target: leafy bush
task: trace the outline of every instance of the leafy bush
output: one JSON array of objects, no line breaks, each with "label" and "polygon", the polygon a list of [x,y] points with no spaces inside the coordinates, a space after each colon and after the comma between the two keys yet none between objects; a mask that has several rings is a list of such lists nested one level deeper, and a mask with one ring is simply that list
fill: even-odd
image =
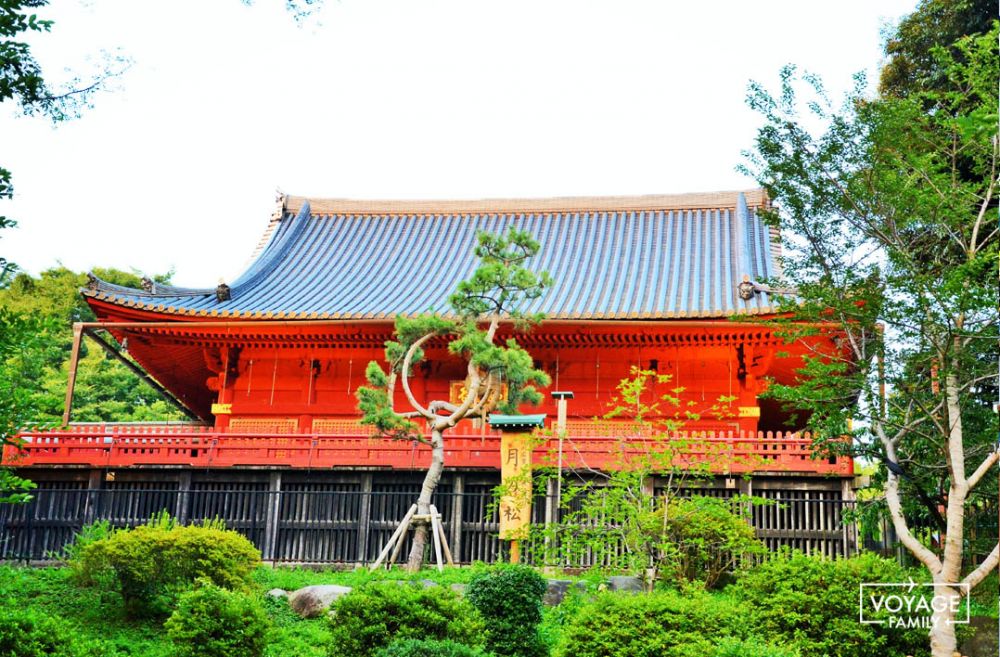
[{"label": "leafy bush", "polygon": [[[748,516],[749,505],[755,502],[745,497],[724,499],[701,496],[681,497],[681,491],[675,488],[654,495],[643,487],[652,471],[641,468],[616,471],[599,487],[592,482],[567,490],[564,505],[570,507],[555,536],[550,529],[540,529],[540,540],[552,538],[564,558],[572,560],[588,554],[596,561],[614,570],[642,573],[653,565],[657,576],[666,582],[705,589],[715,588],[723,575],[734,570],[749,558],[766,553],[766,547],[756,538]],[[673,443],[668,446],[656,445],[671,455],[678,445]],[[701,445],[691,445],[692,449],[702,449]],[[608,532],[608,526],[614,526],[614,532]]]},{"label": "leafy bush", "polygon": [[472,647],[452,641],[406,639],[397,641],[378,651],[377,657],[488,657],[488,653],[484,653],[481,649]]},{"label": "leafy bush", "polygon": [[116,653],[108,647],[94,642],[85,642],[74,637],[69,629],[62,623],[54,619],[31,612],[7,609],[0,609],[0,657],[113,657]]},{"label": "leafy bush", "polygon": [[714,653],[711,653],[711,657],[801,657],[797,649],[766,643],[762,643],[755,640],[744,640],[729,638],[724,638],[718,642]]},{"label": "leafy bush", "polygon": [[226,588],[237,588],[248,584],[251,573],[260,562],[260,553],[246,538],[235,532],[225,530],[220,523],[208,523],[198,526],[178,526],[168,516],[159,516],[146,525],[129,530],[116,530],[109,536],[84,546],[72,561],[71,566],[81,584],[115,586],[122,597],[127,615],[133,616],[163,616],[169,612],[177,595],[190,587],[198,578],[206,578],[214,584]]},{"label": "leafy bush", "polygon": [[108,520],[100,520],[90,524],[84,525],[78,533],[74,536],[73,541],[65,546],[58,558],[68,563],[75,578],[79,581],[87,581],[87,575],[82,572],[77,572],[76,568],[82,564],[81,556],[85,548],[95,542],[109,537],[113,531]]},{"label": "leafy bush", "polygon": [[874,654],[895,657],[924,652],[927,644],[926,630],[914,629],[888,628],[881,625],[863,625],[858,622],[859,585],[864,582],[906,582],[909,576],[896,562],[869,553],[848,559],[831,560],[795,552],[784,552],[755,567],[742,572],[733,592],[746,603],[747,621],[767,637],[780,637],[798,647],[804,657],[818,657],[835,654],[841,657],[863,657]]},{"label": "leafy bush", "polygon": [[166,622],[164,627],[178,657],[228,657],[235,654],[244,657],[260,657],[266,648],[269,621],[259,601],[244,594],[219,587],[205,580],[199,583],[198,587],[181,595],[175,610]]},{"label": "leafy bush", "polygon": [[632,596],[610,593],[600,594],[591,602],[583,606],[564,630],[557,654],[566,657],[703,657],[714,654],[716,641],[723,637],[743,638],[748,628],[741,609],[726,597],[701,593],[691,596],[682,596],[673,590],[653,594]]},{"label": "leafy bush", "polygon": [[425,639],[448,640],[474,647],[482,646],[484,626],[476,610],[450,590],[442,587],[425,588],[418,586],[385,582],[370,584],[355,590],[336,601],[332,607],[331,630],[332,637],[330,654],[335,657],[370,657],[397,639]]},{"label": "leafy bush", "polygon": [[538,627],[542,620],[542,599],[547,589],[547,583],[538,573],[529,567],[516,565],[500,565],[484,573],[479,574],[471,580],[466,591],[466,598],[480,613],[486,624],[486,648],[499,657],[542,657],[548,654],[548,647],[539,634]]},{"label": "leafy bush", "polygon": [[740,565],[750,556],[765,554],[766,548],[755,536],[746,516],[747,500],[739,498],[729,500],[701,496],[695,496],[688,498],[675,498],[666,505],[666,521],[660,523],[666,539],[668,557],[659,563],[661,577],[665,577],[668,581],[701,582],[705,588],[714,588],[722,576]]}]

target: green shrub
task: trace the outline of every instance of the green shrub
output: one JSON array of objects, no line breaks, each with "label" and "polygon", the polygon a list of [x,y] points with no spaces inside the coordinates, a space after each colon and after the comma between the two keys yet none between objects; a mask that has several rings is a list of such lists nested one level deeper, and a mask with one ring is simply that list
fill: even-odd
[{"label": "green shrub", "polygon": [[539,634],[538,627],[542,620],[542,599],[547,589],[547,583],[538,573],[529,567],[516,565],[499,565],[474,577],[470,582],[466,591],[466,599],[478,610],[486,625],[486,648],[499,657],[543,657],[548,654],[548,647]]},{"label": "green shrub", "polygon": [[199,583],[198,587],[181,595],[176,608],[164,625],[177,657],[229,657],[234,654],[243,657],[261,657],[266,647],[269,622],[260,602],[240,592],[234,592],[214,585],[206,580]]},{"label": "green shrub", "polygon": [[565,628],[557,653],[564,657],[705,657],[713,654],[715,643],[722,637],[743,638],[748,629],[740,608],[726,597],[704,593],[684,597],[673,590],[645,595],[600,594],[589,603],[584,605]]},{"label": "green shrub", "polygon": [[384,582],[362,586],[336,601],[332,607],[331,630],[332,637],[330,654],[335,657],[370,657],[397,639],[424,639],[449,640],[474,647],[482,646],[484,628],[477,611],[450,590],[442,587],[425,588],[413,585]]},{"label": "green shrub", "polygon": [[741,499],[724,499],[701,496],[695,496],[688,498],[675,498],[666,505],[666,521],[657,520],[662,527],[654,527],[654,531],[665,531],[666,542],[665,557],[659,563],[660,576],[670,582],[698,583],[705,588],[715,588],[722,576],[740,566],[749,556],[766,554],[765,545],[758,540],[748,521],[747,502]]},{"label": "green shrub", "polygon": [[85,573],[75,571],[74,564],[81,564],[80,556],[86,547],[95,542],[109,537],[113,531],[108,520],[100,520],[83,526],[79,532],[75,535],[72,542],[63,547],[62,552],[54,556],[58,559],[68,563],[75,578],[84,582],[87,578]]},{"label": "green shrub", "polygon": [[394,642],[387,647],[380,649],[377,653],[377,657],[488,657],[488,654],[479,649],[449,640],[432,640],[406,639]]},{"label": "green shrub", "polygon": [[714,652],[710,657],[800,657],[799,651],[793,648],[750,640],[743,640],[731,638],[724,638],[719,641]]},{"label": "green shrub", "polygon": [[206,578],[214,584],[226,588],[238,588],[246,585],[254,568],[260,563],[260,552],[244,537],[235,532],[224,530],[219,523],[196,526],[178,526],[166,516],[160,516],[149,524],[129,530],[116,530],[109,536],[84,546],[70,564],[80,583],[115,587],[122,596],[126,613],[131,616],[162,616],[168,614],[177,596],[200,578]]},{"label": "green shrub", "polygon": [[735,595],[746,602],[747,619],[763,636],[779,638],[798,647],[804,657],[820,657],[834,654],[840,657],[864,657],[875,654],[893,657],[925,652],[927,643],[926,630],[889,628],[874,624],[864,625],[858,622],[859,585],[864,582],[906,582],[909,576],[896,562],[869,553],[848,559],[833,560],[804,555],[800,552],[783,552],[740,574],[738,582],[732,589]]},{"label": "green shrub", "polygon": [[0,656],[5,657],[113,657],[117,653],[109,647],[97,642],[81,640],[75,637],[69,628],[61,622],[34,612],[6,609],[0,609]]}]

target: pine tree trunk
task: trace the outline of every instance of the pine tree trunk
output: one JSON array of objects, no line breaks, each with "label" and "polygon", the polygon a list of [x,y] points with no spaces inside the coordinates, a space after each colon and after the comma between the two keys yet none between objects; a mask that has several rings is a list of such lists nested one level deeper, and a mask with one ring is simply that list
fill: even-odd
[{"label": "pine tree trunk", "polygon": [[[417,502],[417,515],[429,516],[431,512],[430,507],[433,495],[438,485],[443,471],[444,461],[443,434],[439,428],[433,427],[431,437],[432,461],[423,481],[421,492]],[[407,570],[416,571],[421,568],[429,535],[429,523],[422,523],[417,525],[414,533],[412,546],[407,563]]]}]

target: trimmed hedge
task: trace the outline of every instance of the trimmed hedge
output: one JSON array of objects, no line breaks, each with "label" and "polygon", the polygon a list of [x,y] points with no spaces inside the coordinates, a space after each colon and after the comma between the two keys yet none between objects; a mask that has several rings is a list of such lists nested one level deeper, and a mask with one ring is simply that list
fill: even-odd
[{"label": "trimmed hedge", "polygon": [[546,657],[549,652],[548,646],[539,634],[538,627],[542,620],[542,599],[547,589],[547,582],[536,571],[527,566],[503,564],[475,576],[470,582],[466,591],[466,598],[481,614],[487,627],[486,648],[499,657]]},{"label": "trimmed hedge", "polygon": [[477,648],[483,644],[484,626],[476,610],[449,589],[437,586],[426,588],[417,585],[383,582],[366,585],[337,600],[332,607],[330,656],[335,657],[372,657],[382,648],[402,639],[447,640]]},{"label": "trimmed hedge", "polygon": [[463,644],[452,641],[406,639],[394,642],[387,647],[380,649],[377,653],[377,657],[489,657],[489,654],[478,648],[474,648]]},{"label": "trimmed hedge", "polygon": [[227,590],[205,581],[196,588],[181,595],[176,608],[164,625],[168,636],[174,647],[174,653],[179,657],[262,657],[266,648],[270,622],[259,601],[242,593]]},{"label": "trimmed hedge", "polygon": [[114,531],[108,536],[84,545],[69,563],[79,583],[117,590],[121,594],[127,615],[134,617],[161,617],[169,614],[179,594],[191,588],[196,580],[203,578],[222,588],[239,588],[249,585],[252,571],[260,564],[260,553],[249,540],[236,532],[225,530],[220,523],[185,526],[176,525],[168,516],[159,516],[146,525]]},{"label": "trimmed hedge", "polygon": [[867,657],[874,654],[892,657],[925,653],[927,645],[927,630],[892,628],[874,624],[864,625],[858,622],[860,584],[866,582],[906,582],[909,575],[897,562],[871,554],[836,560],[785,551],[740,574],[736,585],[730,589],[744,604],[749,622],[767,637],[780,637],[800,648],[803,657],[824,657],[831,654],[840,657]]},{"label": "trimmed hedge", "polygon": [[581,607],[565,628],[556,654],[565,657],[704,657],[714,654],[717,642],[724,637],[745,638],[750,627],[746,621],[744,610],[727,598],[703,593],[686,596],[671,590],[645,595],[624,595],[617,593],[603,593]]}]

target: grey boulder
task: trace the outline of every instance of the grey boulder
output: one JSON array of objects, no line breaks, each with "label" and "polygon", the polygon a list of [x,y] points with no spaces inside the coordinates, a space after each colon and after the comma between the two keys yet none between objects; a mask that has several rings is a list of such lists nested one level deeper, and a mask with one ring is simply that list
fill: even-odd
[{"label": "grey boulder", "polygon": [[335,585],[313,585],[296,590],[288,595],[289,603],[293,611],[303,618],[311,618],[319,616],[329,608],[331,604],[339,598],[351,592],[351,587]]},{"label": "grey boulder", "polygon": [[547,579],[547,589],[543,597],[543,603],[547,606],[555,606],[560,605],[571,588],[575,589],[579,592],[584,593],[587,591],[587,582],[557,579]]},{"label": "grey boulder", "polygon": [[643,582],[640,578],[633,576],[613,576],[608,579],[608,588],[610,591],[625,592],[642,592],[645,590]]}]

